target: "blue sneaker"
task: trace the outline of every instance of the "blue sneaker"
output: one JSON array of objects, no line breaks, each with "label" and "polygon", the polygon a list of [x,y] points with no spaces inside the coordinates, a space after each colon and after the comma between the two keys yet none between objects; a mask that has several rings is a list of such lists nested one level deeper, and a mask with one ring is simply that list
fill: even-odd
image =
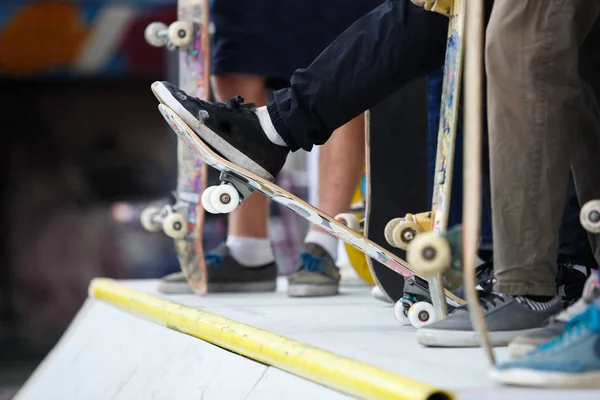
[{"label": "blue sneaker", "polygon": [[534,351],[519,359],[499,364],[490,373],[490,378],[501,383],[512,385],[538,387],[569,388],[600,388],[600,311],[598,301],[593,305],[589,306],[583,313],[576,316],[567,322],[566,331],[550,342],[542,344]]}]

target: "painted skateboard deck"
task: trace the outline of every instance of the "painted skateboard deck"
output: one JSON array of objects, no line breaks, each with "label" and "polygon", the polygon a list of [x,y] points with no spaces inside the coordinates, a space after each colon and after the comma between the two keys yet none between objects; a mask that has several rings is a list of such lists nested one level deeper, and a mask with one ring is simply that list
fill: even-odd
[{"label": "painted skateboard deck", "polygon": [[410,0],[415,4],[423,7],[430,12],[434,12],[447,16],[450,20],[449,24],[444,69],[439,128],[431,210],[432,214],[424,233],[419,233],[408,242],[407,257],[421,274],[427,276],[432,302],[436,311],[438,320],[447,317],[447,308],[442,289],[445,282],[440,270],[436,265],[441,264],[450,265],[451,250],[439,235],[446,231],[448,221],[454,159],[454,151],[459,114],[460,96],[463,60],[465,13],[465,5],[463,0]]},{"label": "painted skateboard deck", "polygon": [[[398,257],[406,259],[405,251],[390,245],[385,239],[384,228],[391,219],[412,210],[424,209],[428,207],[427,162],[427,133],[426,96],[426,79],[422,78],[412,82],[368,111],[365,120],[367,172],[366,184],[367,188],[365,222],[365,236],[388,250]],[[404,296],[404,278],[369,258],[368,262],[371,272],[381,292],[391,301],[395,303]],[[394,166],[393,159],[402,153],[403,166]],[[394,176],[390,180],[390,172]]]},{"label": "painted skateboard deck", "polygon": [[[203,229],[205,212],[200,203],[201,195],[207,184],[208,169],[205,163],[190,150],[186,144],[178,140],[177,151],[178,173],[175,204],[166,206],[160,210],[148,209],[142,213],[142,223],[147,229],[156,231],[161,229],[169,236],[173,237],[180,267],[189,285],[195,293],[202,295],[207,292],[206,267],[203,248]],[[178,20],[169,26],[156,22],[149,25],[145,32],[148,43],[155,46],[165,46],[171,50],[179,50],[179,87],[187,93],[204,100],[209,100],[210,92],[210,71],[209,0],[178,0]]]},{"label": "painted skateboard deck", "polygon": [[[217,154],[206,144],[200,139],[198,135],[169,108],[162,103],[157,107],[165,119],[177,135],[207,164],[221,172],[221,180],[230,184],[211,188],[212,198],[217,198],[221,201],[223,206],[228,206],[233,200],[234,195],[240,199],[254,192],[259,192],[276,202],[285,206],[310,222],[321,227],[332,235],[345,242],[350,244],[369,256],[401,275],[409,277],[415,275],[409,264],[352,229],[293,195],[287,192],[271,182],[261,178],[254,174],[236,166]],[[464,301],[447,290],[445,293],[447,301],[452,305],[464,304]],[[234,186],[236,193],[232,192],[229,188],[218,190],[224,186]],[[199,129],[208,129],[203,125]],[[235,208],[231,207],[231,211]]]}]

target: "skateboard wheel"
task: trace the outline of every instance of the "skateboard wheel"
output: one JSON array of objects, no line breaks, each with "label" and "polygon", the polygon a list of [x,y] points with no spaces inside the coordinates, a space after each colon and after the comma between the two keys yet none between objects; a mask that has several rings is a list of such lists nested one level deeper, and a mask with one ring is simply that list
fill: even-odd
[{"label": "skateboard wheel", "polygon": [[450,264],[451,260],[451,249],[446,239],[436,234],[427,232],[417,236],[410,243],[407,249],[407,261],[417,272],[425,278],[442,273]]},{"label": "skateboard wheel", "polygon": [[219,212],[212,206],[211,199],[211,195],[216,186],[208,186],[203,192],[201,196],[201,203],[204,209],[208,212],[212,214],[219,214]]},{"label": "skateboard wheel", "polygon": [[600,200],[592,200],[585,203],[581,209],[580,214],[580,220],[581,224],[588,232],[596,234],[600,232]]},{"label": "skateboard wheel", "polygon": [[387,223],[384,229],[384,235],[385,239],[391,246],[395,246],[393,239],[392,233],[394,229],[403,219],[401,218],[394,218]]},{"label": "skateboard wheel", "polygon": [[236,189],[232,186],[228,184],[216,186],[210,195],[210,200],[211,204],[215,210],[221,213],[229,213],[235,210],[238,206],[240,202],[240,198],[239,194]]},{"label": "skateboard wheel", "polygon": [[168,26],[161,22],[153,22],[148,25],[145,30],[144,35],[146,42],[150,45],[154,47],[161,47],[167,45],[167,36]]},{"label": "skateboard wheel", "polygon": [[150,232],[157,232],[161,230],[162,224],[155,222],[155,217],[159,215],[161,210],[154,207],[150,207],[143,210],[140,216],[140,223],[144,229]]},{"label": "skateboard wheel", "polygon": [[192,41],[193,32],[193,28],[191,24],[182,21],[178,21],[171,24],[168,28],[168,38],[171,43],[177,47],[184,47],[190,45]]},{"label": "skateboard wheel", "polygon": [[335,216],[335,219],[344,225],[345,225],[349,228],[355,231],[360,231],[360,223],[358,219],[354,214],[348,213],[342,213]]},{"label": "skateboard wheel", "polygon": [[403,220],[395,226],[392,232],[392,237],[393,245],[401,249],[406,250],[409,244],[414,240],[416,236],[422,233],[422,229],[418,223],[411,221]]},{"label": "skateboard wheel", "polygon": [[398,322],[403,325],[411,325],[411,323],[408,317],[407,312],[401,299],[395,303],[394,307],[394,311],[395,317]]},{"label": "skateboard wheel", "polygon": [[172,213],[167,216],[163,222],[163,230],[166,235],[174,239],[182,239],[187,232],[187,224],[184,217],[180,214]]},{"label": "skateboard wheel", "polygon": [[432,304],[425,302],[417,302],[411,306],[411,307],[408,311],[408,319],[410,323],[414,328],[418,329],[425,326],[430,324],[436,322],[435,310]]}]

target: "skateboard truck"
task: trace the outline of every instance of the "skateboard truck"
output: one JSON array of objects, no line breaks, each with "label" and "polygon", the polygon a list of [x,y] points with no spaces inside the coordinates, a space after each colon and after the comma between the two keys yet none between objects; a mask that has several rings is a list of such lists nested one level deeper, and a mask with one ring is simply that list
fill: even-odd
[{"label": "skateboard truck", "polygon": [[411,241],[418,235],[432,230],[433,222],[433,213],[431,211],[417,214],[406,214],[405,217],[393,219],[387,223],[384,229],[384,235],[386,240],[390,245],[401,249],[406,250]]},{"label": "skateboard truck", "polygon": [[422,7],[427,11],[435,12],[449,17],[455,15],[454,8],[454,0],[411,0],[411,2],[417,6]]}]

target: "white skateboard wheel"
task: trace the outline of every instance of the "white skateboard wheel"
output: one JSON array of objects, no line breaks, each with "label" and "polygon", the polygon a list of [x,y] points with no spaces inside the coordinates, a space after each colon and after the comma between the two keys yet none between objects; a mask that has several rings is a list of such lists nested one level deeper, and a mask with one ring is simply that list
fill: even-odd
[{"label": "white skateboard wheel", "polygon": [[204,209],[208,212],[212,214],[219,214],[219,210],[218,212],[213,206],[211,202],[211,195],[216,186],[208,186],[203,192],[201,196],[201,203]]},{"label": "white skateboard wheel", "polygon": [[425,302],[417,302],[411,306],[411,307],[408,311],[408,318],[412,326],[417,329],[436,322],[435,310],[432,304]]},{"label": "white skateboard wheel", "polygon": [[232,186],[228,184],[216,186],[210,195],[210,200],[211,204],[215,210],[221,213],[229,213],[235,210],[238,206],[240,202],[240,196],[236,189]]},{"label": "white skateboard wheel", "polygon": [[386,242],[392,246],[394,246],[392,233],[394,229],[394,228],[404,219],[399,217],[391,220],[387,223],[384,229],[384,235]]},{"label": "white skateboard wheel", "polygon": [[171,213],[163,220],[163,230],[166,235],[174,239],[182,239],[187,232],[187,224],[184,217],[180,214],[175,213]]},{"label": "white skateboard wheel", "polygon": [[422,229],[418,223],[411,221],[403,220],[396,225],[392,232],[393,245],[401,249],[406,250],[408,246],[416,237],[418,235],[422,233]]},{"label": "white skateboard wheel", "polygon": [[191,24],[181,21],[177,21],[168,26],[168,38],[171,43],[177,47],[184,47],[190,45],[192,41],[193,32],[193,28]]},{"label": "white skateboard wheel", "polygon": [[150,232],[157,232],[161,230],[162,226],[161,224],[155,221],[155,217],[158,216],[161,210],[154,207],[150,207],[143,210],[140,216],[140,222],[143,228],[144,229]]},{"label": "white skateboard wheel", "polygon": [[144,34],[145,39],[148,44],[154,47],[161,47],[167,45],[167,36],[168,26],[161,22],[151,22],[146,28]]},{"label": "white skateboard wheel", "polygon": [[600,232],[600,200],[591,200],[584,204],[580,212],[580,220],[581,224],[588,232],[596,234]]},{"label": "white skateboard wheel", "polygon": [[449,267],[451,260],[451,249],[446,239],[432,232],[427,232],[416,236],[410,243],[407,249],[407,261],[414,269],[418,274],[425,278],[442,273],[445,269]]},{"label": "white skateboard wheel", "polygon": [[394,314],[397,321],[401,324],[406,326],[411,325],[411,323],[408,317],[407,312],[401,300],[400,300],[395,303],[394,308]]},{"label": "white skateboard wheel", "polygon": [[350,213],[342,213],[335,216],[335,219],[344,225],[345,225],[349,228],[355,231],[360,231],[360,223],[356,216],[354,214]]}]

